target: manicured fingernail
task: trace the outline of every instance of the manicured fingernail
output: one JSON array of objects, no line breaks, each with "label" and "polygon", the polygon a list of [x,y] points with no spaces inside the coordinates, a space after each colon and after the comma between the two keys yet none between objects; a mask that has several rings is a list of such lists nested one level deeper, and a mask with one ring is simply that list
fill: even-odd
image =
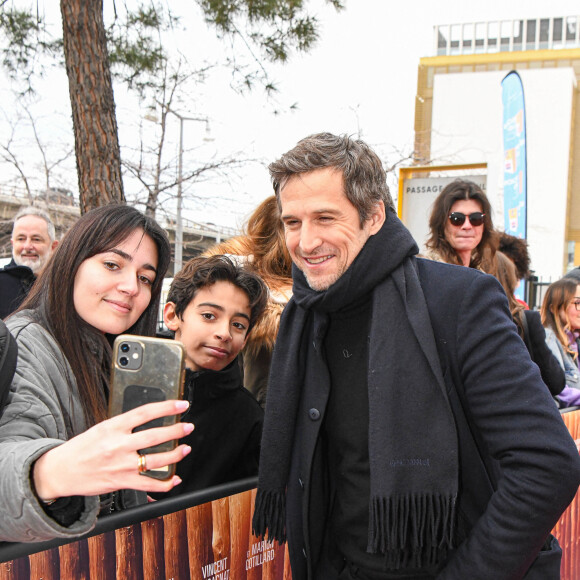
[{"label": "manicured fingernail", "polygon": [[183,456],[184,457],[190,453],[191,451],[191,447],[187,445],[185,445],[182,452]]},{"label": "manicured fingernail", "polygon": [[172,482],[174,487],[182,483],[182,481],[180,477],[179,476],[175,476],[172,478]]},{"label": "manicured fingernail", "polygon": [[191,433],[194,429],[194,424],[190,423],[183,423],[185,434],[187,434]]},{"label": "manicured fingernail", "polygon": [[189,407],[189,402],[184,400],[180,400],[176,402],[175,406],[177,410],[177,411],[181,412],[186,411]]}]

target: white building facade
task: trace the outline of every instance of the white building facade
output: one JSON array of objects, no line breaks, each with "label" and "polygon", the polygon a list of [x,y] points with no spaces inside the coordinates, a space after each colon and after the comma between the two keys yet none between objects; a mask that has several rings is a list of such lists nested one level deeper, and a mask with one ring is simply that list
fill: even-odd
[{"label": "white building facade", "polygon": [[424,58],[420,60],[415,118],[415,149],[419,165],[449,165],[486,164],[487,192],[494,211],[493,220],[498,229],[504,230],[503,178],[504,172],[502,80],[512,70],[517,71],[522,81],[525,101],[527,161],[527,238],[530,248],[533,269],[538,276],[555,279],[580,262],[580,124],[576,119],[580,104],[580,61],[579,16],[491,23],[476,23],[435,27],[435,50],[439,56]]}]

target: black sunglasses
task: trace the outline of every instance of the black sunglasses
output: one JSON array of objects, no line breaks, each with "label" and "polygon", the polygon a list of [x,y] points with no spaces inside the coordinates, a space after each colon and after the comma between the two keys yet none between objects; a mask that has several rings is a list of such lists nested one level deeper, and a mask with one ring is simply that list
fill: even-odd
[{"label": "black sunglasses", "polygon": [[465,222],[466,218],[468,218],[471,225],[475,227],[482,225],[484,221],[485,214],[481,212],[474,212],[468,215],[460,212],[453,212],[448,216],[451,224],[455,226],[462,226]]}]

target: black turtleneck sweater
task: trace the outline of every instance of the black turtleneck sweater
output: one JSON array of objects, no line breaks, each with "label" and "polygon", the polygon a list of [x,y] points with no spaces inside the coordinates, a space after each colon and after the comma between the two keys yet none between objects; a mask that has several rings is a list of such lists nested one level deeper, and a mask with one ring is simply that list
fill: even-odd
[{"label": "black turtleneck sweater", "polygon": [[190,408],[182,417],[182,422],[191,422],[196,426],[192,433],[179,441],[192,447],[192,452],[177,464],[177,475],[182,478],[182,483],[167,494],[150,494],[159,499],[177,495],[257,475],[264,413],[257,401],[242,385],[242,378],[237,359],[221,371],[206,370],[194,371],[187,369],[184,388],[184,398],[190,401]]}]

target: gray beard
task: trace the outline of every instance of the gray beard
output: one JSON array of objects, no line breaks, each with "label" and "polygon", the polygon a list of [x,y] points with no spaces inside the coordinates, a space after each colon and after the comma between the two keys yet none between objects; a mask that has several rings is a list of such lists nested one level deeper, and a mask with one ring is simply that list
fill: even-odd
[{"label": "gray beard", "polygon": [[35,260],[33,260],[26,258],[17,257],[13,255],[14,262],[18,265],[23,266],[27,266],[32,270],[34,274],[37,274],[42,268],[44,264],[45,260],[41,257]]}]

